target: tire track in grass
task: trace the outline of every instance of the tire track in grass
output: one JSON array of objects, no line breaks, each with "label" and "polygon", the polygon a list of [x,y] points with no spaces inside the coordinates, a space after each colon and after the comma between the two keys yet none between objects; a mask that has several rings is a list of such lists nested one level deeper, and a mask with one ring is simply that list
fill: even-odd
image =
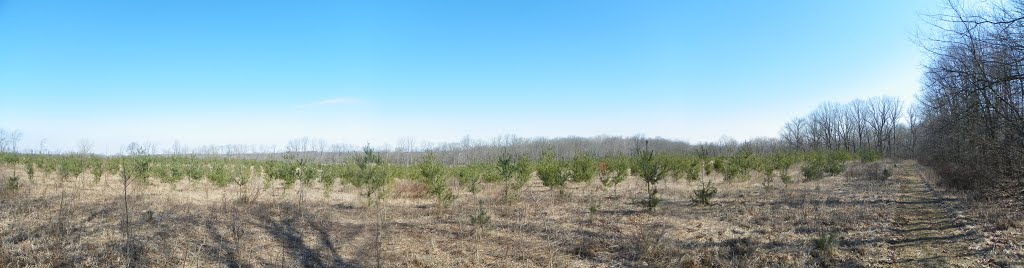
[{"label": "tire track in grass", "polygon": [[949,206],[944,206],[942,202],[948,202],[935,193],[923,178],[915,162],[906,161],[896,165],[893,180],[897,181],[898,192],[897,201],[893,208],[895,212],[887,242],[892,252],[888,265],[899,267],[985,267],[990,265],[983,261],[984,252],[970,249],[981,240],[978,233],[964,226],[963,222],[954,218]]}]

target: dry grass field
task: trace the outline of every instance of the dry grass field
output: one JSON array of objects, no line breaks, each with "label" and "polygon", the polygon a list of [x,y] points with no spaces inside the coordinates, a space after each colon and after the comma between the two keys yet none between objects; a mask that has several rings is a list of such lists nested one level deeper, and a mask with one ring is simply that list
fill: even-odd
[{"label": "dry grass field", "polygon": [[[914,161],[898,162],[892,179],[870,180],[838,175],[815,181],[800,181],[787,185],[777,182],[768,189],[756,178],[729,183],[712,176],[719,191],[711,206],[695,206],[689,201],[697,182],[669,181],[662,185],[665,202],[653,213],[631,203],[644,195],[641,182],[633,177],[608,192],[597,185],[571,185],[563,196],[533,180],[516,203],[502,201],[500,185],[487,185],[476,195],[457,189],[458,199],[448,208],[438,208],[420,184],[403,180],[393,185],[382,209],[368,209],[357,188],[341,185],[327,192],[316,184],[285,189],[254,180],[244,190],[257,198],[240,202],[238,186],[218,188],[205,182],[193,183],[134,185],[129,189],[131,242],[127,256],[122,228],[123,206],[119,178],[108,176],[96,181],[87,175],[60,185],[54,177],[23,179],[19,190],[4,192],[0,202],[0,267],[104,267],[125,265],[159,267],[464,267],[802,267],[806,266],[875,267],[975,267],[1024,266],[1024,220],[1019,203],[976,201],[958,193],[937,191]],[[481,209],[490,218],[487,223],[471,224],[471,216],[480,215]]]}]

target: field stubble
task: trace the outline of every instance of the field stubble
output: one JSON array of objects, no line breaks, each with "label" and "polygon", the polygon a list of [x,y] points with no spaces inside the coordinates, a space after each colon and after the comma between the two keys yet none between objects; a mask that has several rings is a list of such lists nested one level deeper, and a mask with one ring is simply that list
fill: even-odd
[{"label": "field stubble", "polygon": [[[449,208],[438,208],[419,183],[399,179],[381,209],[368,209],[357,188],[337,185],[326,193],[318,184],[298,185],[289,190],[275,184],[264,190],[261,180],[248,183],[245,193],[261,193],[252,201],[238,201],[239,186],[218,188],[205,182],[134,184],[130,189],[131,221],[134,237],[132,255],[125,257],[121,221],[123,213],[118,178],[107,176],[95,183],[91,178],[73,179],[60,186],[56,177],[38,176],[32,181],[25,179],[17,193],[4,193],[0,207],[0,263],[18,266],[112,266],[130,261],[139,266],[320,267],[357,267],[381,265],[392,267],[611,267],[634,266],[672,267],[855,266],[1012,266],[1021,253],[1021,213],[979,201],[960,201],[955,193],[935,193],[920,177],[915,162],[900,162],[891,179],[879,180],[839,176],[765,188],[755,172],[754,179],[730,182],[711,176],[719,190],[710,206],[691,205],[690,196],[700,183],[669,180],[660,186],[664,201],[654,213],[634,204],[645,195],[643,182],[633,177],[607,192],[597,184],[570,184],[564,195],[543,186],[535,177],[524,190],[519,202],[508,204],[501,199],[501,185],[487,185],[476,196],[458,188],[456,200]],[[479,215],[481,206],[490,219],[486,224],[470,224],[470,215]]]}]

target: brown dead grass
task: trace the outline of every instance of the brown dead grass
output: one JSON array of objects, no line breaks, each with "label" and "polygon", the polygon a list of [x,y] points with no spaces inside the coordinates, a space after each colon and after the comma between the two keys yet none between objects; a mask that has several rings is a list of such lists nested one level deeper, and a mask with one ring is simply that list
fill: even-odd
[{"label": "brown dead grass", "polygon": [[[387,267],[699,267],[844,266],[913,266],[935,254],[906,254],[923,243],[944,244],[944,237],[924,241],[898,233],[909,229],[906,203],[917,200],[899,185],[914,183],[912,173],[903,168],[893,179],[882,181],[834,177],[765,189],[757,178],[727,184],[712,176],[719,191],[711,206],[693,206],[689,200],[697,182],[671,181],[661,185],[664,201],[653,214],[631,203],[645,195],[642,182],[633,178],[608,191],[594,185],[570,185],[563,196],[534,180],[524,189],[520,202],[508,204],[501,199],[501,185],[487,185],[476,195],[461,191],[451,208],[439,209],[418,182],[400,181],[394,185],[382,211],[367,208],[358,188],[337,185],[327,192],[318,185],[298,185],[289,190],[273,184],[253,202],[237,202],[238,186],[220,188],[204,183],[133,185],[131,192],[134,255],[124,256],[124,237],[119,228],[123,211],[117,178],[66,184],[63,211],[59,199],[61,190],[53,177],[39,176],[15,193],[4,193],[0,202],[0,264],[19,266],[116,266],[131,260],[134,265],[168,267],[252,266],[257,267],[359,267],[376,265],[378,255]],[[998,239],[1018,239],[1020,222],[987,214],[992,220]],[[816,248],[813,241],[825,233],[836,233],[840,239],[829,255]],[[470,216],[478,213],[480,203],[492,219],[487,226],[470,225]],[[965,237],[953,237],[948,251],[976,245]],[[964,255],[965,263],[984,266],[991,253],[982,257]],[[599,200],[600,210],[591,214],[588,200]],[[255,192],[263,182],[252,182],[246,192]],[[964,217],[988,219],[974,214]]]}]

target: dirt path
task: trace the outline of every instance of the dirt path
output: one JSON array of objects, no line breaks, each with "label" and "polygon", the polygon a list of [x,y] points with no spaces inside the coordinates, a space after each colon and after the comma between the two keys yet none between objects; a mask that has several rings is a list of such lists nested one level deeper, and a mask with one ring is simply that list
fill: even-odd
[{"label": "dirt path", "polygon": [[922,177],[916,163],[910,161],[898,163],[893,179],[897,181],[899,195],[896,197],[895,212],[887,242],[892,250],[891,265],[895,266],[928,267],[970,267],[989,266],[984,260],[984,253],[976,250],[971,250],[982,238],[977,232],[965,226],[962,219],[956,219],[948,203],[955,200],[945,200],[938,197]]}]

